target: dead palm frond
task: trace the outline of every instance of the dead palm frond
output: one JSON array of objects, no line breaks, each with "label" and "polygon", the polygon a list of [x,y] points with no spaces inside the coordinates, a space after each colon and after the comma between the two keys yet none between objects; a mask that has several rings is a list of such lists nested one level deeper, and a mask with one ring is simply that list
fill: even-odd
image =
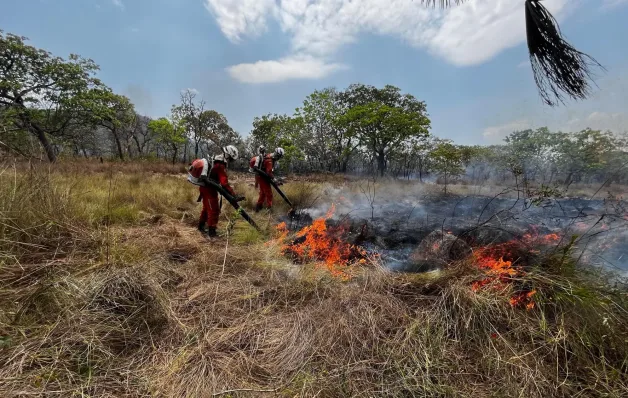
[{"label": "dead palm frond", "polygon": [[[528,49],[535,82],[541,97],[547,105],[554,106],[564,102],[567,97],[575,100],[586,99],[590,93],[590,84],[593,80],[592,71],[597,68],[604,69],[600,63],[590,56],[577,50],[564,39],[556,20],[540,0],[525,0],[525,17]],[[423,4],[434,7],[438,4],[442,9],[463,3],[466,0],[420,0]]]}]

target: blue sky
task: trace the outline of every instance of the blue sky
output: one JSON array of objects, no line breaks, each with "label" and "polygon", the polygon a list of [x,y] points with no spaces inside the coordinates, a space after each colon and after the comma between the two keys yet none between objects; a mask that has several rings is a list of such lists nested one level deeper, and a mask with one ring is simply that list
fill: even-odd
[{"label": "blue sky", "polygon": [[432,120],[433,134],[467,144],[489,144],[498,142],[512,130],[547,125],[554,129],[575,130],[587,127],[628,131],[628,0],[548,0],[544,2],[559,20],[564,34],[575,47],[592,55],[608,69],[597,79],[598,87],[591,99],[555,108],[544,107],[537,93],[526,57],[523,0],[470,0],[468,4],[444,11],[423,8],[417,0],[143,0],[0,0],[0,30],[29,37],[32,44],[64,57],[73,52],[94,59],[101,67],[100,78],[117,92],[129,96],[140,112],[155,117],[165,116],[183,88],[196,89],[208,106],[224,114],[239,133],[247,135],[254,117],[267,113],[291,113],[311,91],[331,86],[342,88],[356,82],[378,85],[393,84],[425,101]]}]

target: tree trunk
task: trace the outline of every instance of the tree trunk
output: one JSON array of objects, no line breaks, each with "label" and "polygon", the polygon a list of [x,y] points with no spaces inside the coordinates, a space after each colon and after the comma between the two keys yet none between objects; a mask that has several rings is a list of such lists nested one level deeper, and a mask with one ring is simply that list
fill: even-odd
[{"label": "tree trunk", "polygon": [[50,162],[52,163],[56,162],[57,158],[56,154],[53,147],[45,133],[39,126],[33,123],[28,120],[23,120],[23,123],[28,126],[28,130],[37,137],[43,147]]},{"label": "tree trunk", "polygon": [[123,161],[124,161],[124,154],[121,142],[119,137],[115,129],[115,128],[111,130],[112,134],[114,137],[118,151],[119,158]]},{"label": "tree trunk", "polygon": [[175,145],[173,145],[173,153],[172,164],[174,165],[176,164],[176,160],[178,152],[178,147]]},{"label": "tree trunk", "polygon": [[382,152],[381,152],[377,154],[378,166],[378,171],[380,172],[380,176],[383,177],[386,170],[386,163],[385,154]]},{"label": "tree trunk", "polygon": [[565,181],[565,187],[567,188],[572,184],[573,180],[573,176],[574,172],[572,171],[570,171]]},{"label": "tree trunk", "polygon": [[134,134],[133,136],[133,140],[135,141],[139,156],[142,156],[143,152],[142,148],[139,142],[139,140]]},{"label": "tree trunk", "polygon": [[43,147],[50,162],[52,163],[56,162],[57,158],[56,154],[53,147],[45,133],[39,126],[31,121],[29,115],[28,117],[27,109],[22,98],[18,98],[17,101],[19,112],[20,119],[23,125],[22,128],[25,128],[37,137]]}]

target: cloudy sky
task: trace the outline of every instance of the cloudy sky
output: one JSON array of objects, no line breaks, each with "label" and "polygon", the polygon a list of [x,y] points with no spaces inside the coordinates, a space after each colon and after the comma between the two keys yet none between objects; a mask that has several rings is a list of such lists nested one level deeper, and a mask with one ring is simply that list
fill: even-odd
[{"label": "cloudy sky", "polygon": [[468,144],[489,144],[497,142],[513,130],[548,125],[551,129],[575,130],[587,127],[628,131],[628,0],[549,0],[543,1],[559,20],[565,37],[578,49],[592,55],[608,69],[598,77],[594,96],[588,100],[554,108],[545,107],[537,94],[526,54],[523,0],[469,0],[467,4],[444,11],[422,6],[418,0],[0,0],[0,30],[28,37],[34,45],[63,56],[74,52],[93,59],[101,66],[100,77],[116,91],[130,97],[140,112],[155,117],[165,116],[183,88],[193,88],[214,109],[224,114],[239,133],[248,134],[253,117],[268,113],[291,113],[312,90],[333,86],[340,88],[358,82],[380,86],[391,83],[427,102],[434,134]]}]

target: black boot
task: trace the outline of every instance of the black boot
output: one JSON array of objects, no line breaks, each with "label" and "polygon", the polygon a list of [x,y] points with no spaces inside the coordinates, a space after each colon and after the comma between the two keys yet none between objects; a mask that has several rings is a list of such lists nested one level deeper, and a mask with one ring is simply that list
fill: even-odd
[{"label": "black boot", "polygon": [[198,225],[198,230],[202,233],[206,232],[205,231],[204,226],[205,226],[205,222],[204,221],[200,221]]},{"label": "black boot", "polygon": [[255,208],[255,211],[256,213],[262,210],[263,206],[264,205],[257,204]]},{"label": "black boot", "polygon": [[208,237],[216,237],[217,235],[216,227],[208,227],[208,229],[206,233]]}]

